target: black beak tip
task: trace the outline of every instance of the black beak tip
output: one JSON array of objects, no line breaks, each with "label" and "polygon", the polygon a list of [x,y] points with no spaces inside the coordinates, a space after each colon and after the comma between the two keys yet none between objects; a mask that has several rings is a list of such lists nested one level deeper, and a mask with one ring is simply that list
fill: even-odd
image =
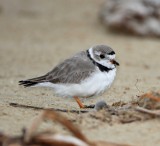
[{"label": "black beak tip", "polygon": [[115,65],[120,66],[120,64],[115,60],[110,61]]},{"label": "black beak tip", "polygon": [[121,65],[117,62],[116,65],[119,66]]}]

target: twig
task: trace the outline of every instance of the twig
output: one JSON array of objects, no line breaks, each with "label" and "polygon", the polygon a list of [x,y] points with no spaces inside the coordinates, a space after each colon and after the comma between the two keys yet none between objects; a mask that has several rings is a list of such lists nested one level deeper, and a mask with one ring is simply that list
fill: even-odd
[{"label": "twig", "polygon": [[25,105],[17,103],[9,103],[10,106],[15,107],[24,108],[28,108],[36,110],[44,110],[46,108],[40,107],[31,106],[29,105]]},{"label": "twig", "polygon": [[9,103],[10,106],[15,107],[28,109],[39,110],[47,110],[45,109],[50,110],[52,110],[62,112],[63,112],[78,113],[76,114],[82,113],[86,113],[90,111],[88,110],[70,110],[62,109],[48,108],[38,107],[27,105],[25,105],[17,103]]},{"label": "twig", "polygon": [[160,110],[150,110],[140,107],[138,107],[134,108],[138,111],[149,114],[157,116],[160,116]]},{"label": "twig", "polygon": [[135,86],[140,93],[145,93],[139,89],[137,85],[139,81],[139,79],[137,79],[135,85]]}]

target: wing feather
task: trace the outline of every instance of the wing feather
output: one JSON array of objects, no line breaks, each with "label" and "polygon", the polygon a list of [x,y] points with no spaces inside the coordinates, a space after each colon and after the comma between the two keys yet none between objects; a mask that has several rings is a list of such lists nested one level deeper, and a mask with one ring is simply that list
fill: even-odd
[{"label": "wing feather", "polygon": [[27,87],[37,85],[38,83],[49,82],[56,84],[59,83],[71,84],[76,83],[76,84],[79,83],[88,77],[94,70],[94,66],[90,59],[87,56],[85,52],[80,52],[80,53],[76,55],[71,58],[64,61],[58,65],[52,70],[43,76],[38,77],[30,79],[19,81],[19,84],[24,86]]},{"label": "wing feather", "polygon": [[78,55],[66,60],[60,64],[56,66],[53,70],[46,75],[46,80],[53,83],[79,83],[90,75],[94,70],[94,66],[93,64],[84,53],[80,55]]}]

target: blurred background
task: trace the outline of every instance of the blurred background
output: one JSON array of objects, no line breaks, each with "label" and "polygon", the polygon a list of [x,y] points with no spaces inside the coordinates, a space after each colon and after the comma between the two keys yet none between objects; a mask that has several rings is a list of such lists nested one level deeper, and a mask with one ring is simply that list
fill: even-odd
[{"label": "blurred background", "polygon": [[[131,28],[132,21],[138,24],[142,21],[142,16],[148,13],[148,9],[144,10],[144,5],[142,8],[141,0],[129,1],[122,0],[118,2],[115,0],[111,1],[99,0],[86,0],[82,1],[78,0],[52,0],[54,1],[46,0],[47,1],[39,0],[0,0],[0,59],[1,69],[0,74],[1,78],[4,82],[1,89],[5,88],[5,85],[13,87],[13,85],[17,87],[17,81],[26,78],[41,75],[52,69],[54,65],[77,52],[88,48],[96,44],[106,44],[112,47],[116,51],[117,57],[121,65],[118,72],[117,80],[114,87],[118,86],[121,93],[125,92],[123,88],[133,88],[132,92],[137,93],[137,89],[134,87],[137,79],[141,80],[139,83],[141,90],[150,90],[156,88],[158,88],[160,75],[159,67],[160,57],[159,49],[160,47],[159,38],[145,36],[131,35],[134,33],[124,33],[127,28]],[[7,84],[10,79],[13,84]],[[121,29],[120,34],[117,28]],[[135,6],[137,7],[137,11],[135,10]]]},{"label": "blurred background", "polygon": [[[27,118],[31,117],[36,114],[31,111],[26,111],[18,109],[14,109],[7,104],[13,102],[44,107],[55,107],[66,108],[70,104],[70,108],[77,108],[77,104],[71,100],[68,104],[68,101],[54,96],[52,91],[43,89],[24,89],[18,86],[18,81],[24,79],[39,76],[51,70],[56,64],[79,51],[87,49],[92,46],[98,44],[105,44],[110,46],[115,50],[117,59],[120,64],[114,84],[108,92],[98,98],[84,99],[86,104],[90,104],[102,99],[110,104],[116,101],[129,101],[134,99],[138,95],[153,90],[159,90],[160,84],[160,42],[158,34],[154,35],[153,31],[158,32],[159,27],[157,21],[159,17],[157,13],[153,21],[150,21],[152,15],[149,15],[149,22],[146,14],[151,13],[151,4],[142,4],[140,0],[135,2],[140,3],[140,7],[137,3],[133,5],[126,3],[132,1],[122,1],[122,3],[116,1],[94,0],[21,0],[0,0],[0,86],[0,110],[2,113],[0,125],[3,125],[4,129],[9,131],[9,127],[10,121],[15,121],[15,125],[12,127],[13,132],[18,132],[17,128],[27,123]],[[24,116],[20,120],[12,116],[15,112],[19,116]],[[156,25],[157,31],[152,29]],[[137,8],[138,12],[132,8]],[[151,26],[147,24],[151,22]],[[141,33],[137,33],[139,29]]]}]

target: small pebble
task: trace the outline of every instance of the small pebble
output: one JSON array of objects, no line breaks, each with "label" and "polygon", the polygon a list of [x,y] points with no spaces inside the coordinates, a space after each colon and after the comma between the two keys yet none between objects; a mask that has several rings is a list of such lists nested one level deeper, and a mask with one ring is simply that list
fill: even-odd
[{"label": "small pebble", "polygon": [[105,101],[98,101],[95,105],[94,109],[97,111],[108,108],[109,107]]}]

